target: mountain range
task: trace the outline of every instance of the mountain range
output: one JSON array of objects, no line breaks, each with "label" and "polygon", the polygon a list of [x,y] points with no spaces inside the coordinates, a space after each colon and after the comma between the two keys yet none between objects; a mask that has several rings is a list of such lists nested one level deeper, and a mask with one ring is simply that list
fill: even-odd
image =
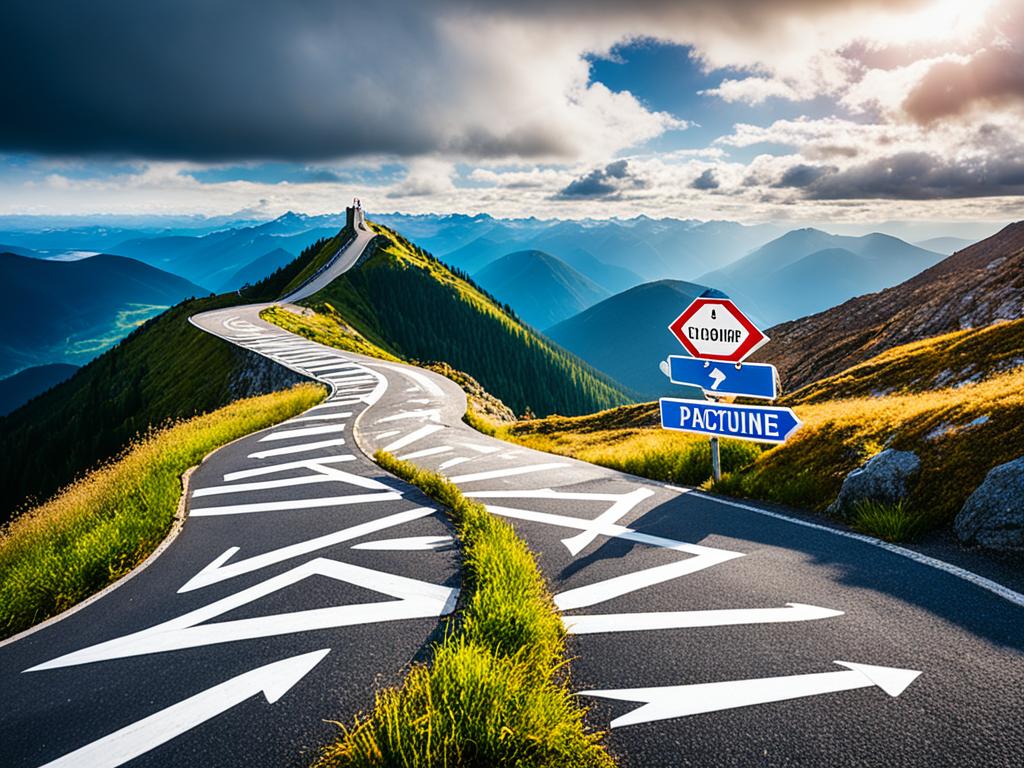
[{"label": "mountain range", "polygon": [[0,279],[7,292],[7,298],[0,306],[0,326],[9,329],[0,345],[0,377],[30,366],[53,362],[82,363],[111,346],[138,324],[187,297],[205,295],[208,291],[182,278],[128,258],[109,255],[100,255],[73,261],[54,261],[3,253],[0,257]]},{"label": "mountain range", "polygon": [[772,225],[745,226],[734,222],[661,219],[639,216],[632,219],[585,220],[495,219],[485,214],[474,216],[455,215],[442,217],[391,214],[375,217],[439,256],[444,261],[473,274],[503,255],[520,250],[540,250],[562,260],[612,293],[619,292],[642,282],[666,278],[688,279],[731,262],[779,234],[780,230]]},{"label": "mountain range", "polygon": [[[755,358],[772,362],[778,367],[786,388],[791,390],[836,373],[892,347],[954,330],[986,326],[999,321],[1020,318],[1024,312],[1024,222],[1018,222],[985,239],[946,258],[928,269],[889,289],[855,298],[825,311],[769,329],[770,342],[755,354]],[[1024,351],[1019,361],[1024,363]]]},{"label": "mountain range", "polygon": [[658,367],[670,354],[685,354],[679,343],[668,330],[668,326],[690,302],[701,295],[722,296],[705,286],[682,281],[662,280],[641,285],[611,297],[571,318],[548,329],[547,334],[551,339],[644,398],[681,393],[683,388],[671,384]]},{"label": "mountain range", "polygon": [[874,233],[858,237],[835,235],[815,229],[808,228],[791,231],[721,268],[700,276],[696,281],[722,291],[738,302],[745,312],[759,323],[769,325],[812,314],[836,305],[852,297],[881,290],[901,282],[940,261],[942,254],[915,246],[889,235]]},{"label": "mountain range", "polygon": [[577,314],[610,295],[609,291],[574,269],[563,261],[541,251],[529,250],[511,253],[494,261],[473,276],[474,281],[498,299],[513,307],[521,319],[538,329],[543,329]]}]

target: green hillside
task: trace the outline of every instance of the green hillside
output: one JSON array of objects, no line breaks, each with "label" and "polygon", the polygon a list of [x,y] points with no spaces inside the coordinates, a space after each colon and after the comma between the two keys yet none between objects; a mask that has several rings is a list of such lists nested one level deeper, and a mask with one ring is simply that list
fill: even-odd
[{"label": "green hillside", "polygon": [[248,366],[245,353],[189,324],[188,317],[202,311],[277,297],[283,289],[324,247],[322,242],[310,247],[292,263],[240,295],[232,294],[182,302],[144,324],[111,349],[79,370],[75,375],[0,420],[0,524],[29,499],[41,501],[85,471],[121,452],[137,435],[166,422],[213,410],[244,396],[260,393],[284,384],[242,375]]},{"label": "green hillside", "polygon": [[[473,376],[487,390],[518,412],[580,414],[626,403],[632,399],[620,386],[524,325],[506,308],[474,284],[466,275],[453,270],[392,231],[375,225],[375,230],[383,236],[372,241],[358,266],[303,303],[322,316],[336,314],[371,344],[406,360],[442,361]],[[307,335],[314,336],[315,319],[309,319]]]}]

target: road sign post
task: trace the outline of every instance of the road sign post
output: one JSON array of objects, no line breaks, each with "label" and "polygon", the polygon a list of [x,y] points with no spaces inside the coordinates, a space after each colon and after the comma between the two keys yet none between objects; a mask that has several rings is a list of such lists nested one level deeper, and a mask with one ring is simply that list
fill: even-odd
[{"label": "road sign post", "polygon": [[694,300],[669,326],[670,331],[691,356],[669,356],[667,372],[672,383],[700,387],[709,401],[662,398],[660,404],[662,429],[709,435],[713,479],[717,482],[721,479],[720,437],[782,444],[801,424],[791,409],[768,406],[747,406],[718,402],[720,396],[737,396],[774,401],[778,394],[777,372],[773,365],[742,362],[770,339],[750,321],[730,299],[701,297]]}]

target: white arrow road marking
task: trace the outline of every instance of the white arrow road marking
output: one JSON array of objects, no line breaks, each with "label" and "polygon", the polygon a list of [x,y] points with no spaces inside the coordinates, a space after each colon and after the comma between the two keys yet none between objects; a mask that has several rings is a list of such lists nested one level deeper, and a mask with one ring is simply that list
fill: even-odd
[{"label": "white arrow road marking", "polygon": [[572,555],[577,555],[598,536],[602,527],[609,523],[616,523],[642,501],[654,495],[654,491],[644,488],[638,488],[633,491],[622,495],[603,513],[593,520],[591,528],[562,541]]},{"label": "white arrow road marking", "polygon": [[450,452],[454,449],[449,446],[440,446],[437,447],[419,450],[397,457],[401,460],[409,460],[427,457]]},{"label": "white arrow road marking", "polygon": [[226,482],[269,474],[294,469],[310,469],[314,466],[355,461],[355,455],[345,454],[287,462],[251,469],[237,471],[225,474],[223,479]]},{"label": "white arrow road marking", "polygon": [[[687,559],[634,572],[556,594],[554,600],[557,607],[563,610],[586,607],[600,603],[618,596],[685,575],[743,556],[739,553],[682,542],[638,532],[620,525],[608,523],[598,533],[602,535],[669,549],[694,555]],[[592,521],[573,517],[497,506],[487,505],[487,509],[495,514],[511,518],[565,527],[590,530]]]},{"label": "white arrow road marking", "polygon": [[227,564],[230,559],[240,551],[239,547],[231,547],[206,566],[179,589],[178,593],[188,592],[228,579],[264,568],[289,559],[303,555],[422,518],[435,513],[432,508],[416,508],[363,523],[331,533]]},{"label": "white arrow road marking", "polygon": [[[200,608],[154,626],[64,655],[25,670],[30,672],[221,643],[387,621],[440,616],[453,612],[459,589],[453,588],[323,558],[315,558],[283,573]],[[219,622],[203,623],[300,582],[311,576],[322,576],[392,596],[396,600],[336,606]]]},{"label": "white arrow road marking", "polygon": [[417,409],[410,411],[402,411],[396,414],[376,420],[377,424],[409,419],[423,419],[435,422],[440,423],[441,418],[439,409]]},{"label": "white arrow road marking", "polygon": [[318,508],[323,507],[351,505],[366,503],[386,501],[399,501],[402,497],[402,493],[392,492],[368,494],[358,494],[346,496],[253,503],[215,507],[193,508],[189,513],[190,517],[244,514],[263,512]]},{"label": "white arrow road marking", "polygon": [[324,403],[309,408],[306,412],[331,408],[343,407],[349,404],[341,402],[335,399],[331,399]]},{"label": "white arrow road marking", "polygon": [[709,376],[714,382],[711,387],[711,390],[717,390],[727,377],[720,369],[716,367],[709,372]]},{"label": "white arrow road marking", "polygon": [[570,634],[582,634],[737,625],[805,621],[829,618],[843,615],[842,611],[797,603],[788,603],[782,608],[698,610],[691,611],[634,613],[562,616],[563,625]]},{"label": "white arrow road marking", "polygon": [[274,432],[260,439],[260,442],[283,440],[307,436],[342,432],[346,425],[327,425]]},{"label": "white arrow road marking", "polygon": [[874,686],[879,687],[892,697],[900,695],[922,672],[911,670],[867,665],[841,661],[833,662],[848,668],[844,671],[770,678],[740,680],[711,683],[647,688],[580,691],[581,695],[644,703],[641,707],[611,721],[610,727],[615,727],[817,695]]},{"label": "white arrow road marking", "polygon": [[472,443],[459,443],[463,447],[475,451],[482,454],[491,454],[503,450],[499,447],[493,446],[484,446]]},{"label": "white arrow road marking", "polygon": [[297,477],[246,483],[234,483],[197,489],[193,491],[193,498],[214,495],[266,490],[277,488],[328,482],[340,482],[367,489],[391,491],[391,487],[373,479],[325,466],[319,466],[314,462],[310,462],[308,468],[316,474]]},{"label": "white arrow road marking", "polygon": [[287,420],[284,424],[289,424],[313,421],[336,420],[348,419],[352,416],[352,412],[342,412],[340,413],[318,414],[296,417]]},{"label": "white arrow road marking", "polygon": [[485,471],[477,473],[457,476],[449,478],[452,483],[465,483],[533,473],[555,469],[567,466],[569,465],[564,462],[547,463],[530,465],[497,470]]},{"label": "white arrow road marking", "polygon": [[304,677],[330,652],[329,648],[287,658],[249,671],[142,719],[46,764],[43,768],[114,768],[142,755],[262,692],[268,703],[273,704]]},{"label": "white arrow road marking", "polygon": [[248,455],[247,458],[254,459],[260,459],[283,455],[305,452],[318,449],[343,445],[347,442],[342,438],[337,438],[328,440],[314,442],[255,452]]},{"label": "white arrow road marking", "polygon": [[442,548],[448,548],[453,540],[450,536],[424,536],[422,537],[413,537],[377,540],[353,545],[351,549],[364,550],[406,551],[423,550],[436,550]]},{"label": "white arrow road marking", "polygon": [[440,471],[466,462],[472,460],[472,457],[455,457],[441,463],[438,468]]},{"label": "white arrow road marking", "polygon": [[392,452],[405,447],[444,428],[442,425],[426,425],[396,440],[385,446],[383,450]]},{"label": "white arrow road marking", "polygon": [[[377,363],[369,363],[372,367],[389,369],[412,380],[422,387],[429,394],[436,396],[443,396],[444,392],[430,377],[415,370],[408,368],[399,366]],[[418,391],[418,387],[406,389],[407,392],[414,391]]]}]

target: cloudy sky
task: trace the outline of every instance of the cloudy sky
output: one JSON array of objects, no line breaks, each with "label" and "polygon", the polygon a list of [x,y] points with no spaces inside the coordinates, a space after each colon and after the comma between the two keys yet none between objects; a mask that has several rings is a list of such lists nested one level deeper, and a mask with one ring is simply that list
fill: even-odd
[{"label": "cloudy sky", "polygon": [[1024,218],[1024,3],[1019,0],[546,0],[487,1],[165,0],[56,3],[49,0],[7,0],[4,13],[5,43],[0,52],[3,116],[0,120],[0,213],[228,213],[334,212],[358,194],[371,210],[491,212],[496,215],[625,216],[637,215],[838,223],[893,220],[1000,221]]}]

